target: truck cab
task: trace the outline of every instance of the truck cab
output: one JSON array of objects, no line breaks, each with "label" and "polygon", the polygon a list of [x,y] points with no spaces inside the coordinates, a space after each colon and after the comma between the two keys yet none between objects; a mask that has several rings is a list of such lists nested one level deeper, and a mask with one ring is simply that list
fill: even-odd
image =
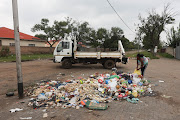
[{"label": "truck cab", "polygon": [[55,49],[53,55],[54,53],[54,62],[56,63],[60,63],[61,62],[63,58],[72,58],[73,52],[73,41],[67,40],[63,40],[59,42]]}]

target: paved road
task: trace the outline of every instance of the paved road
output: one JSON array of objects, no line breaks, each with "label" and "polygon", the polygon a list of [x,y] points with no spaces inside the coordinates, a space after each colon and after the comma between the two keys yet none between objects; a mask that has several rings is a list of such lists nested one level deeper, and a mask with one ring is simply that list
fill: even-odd
[{"label": "paved road", "polygon": [[[160,93],[155,97],[148,97],[140,98],[141,102],[137,104],[132,104],[125,101],[121,102],[117,101],[114,101],[108,104],[110,106],[107,110],[103,111],[90,111],[85,108],[78,110],[72,109],[63,109],[59,108],[53,109],[47,109],[48,116],[47,120],[51,119],[60,120],[73,120],[80,119],[92,120],[96,119],[101,120],[110,120],[108,119],[117,120],[173,120],[179,120],[180,118],[180,82],[180,61],[173,59],[165,59],[161,58],[156,60],[150,60],[149,65],[144,76],[153,82],[151,83],[157,85],[152,89]],[[110,70],[103,69],[101,65],[86,65],[77,64],[79,65],[74,65],[72,69],[62,69],[59,64],[52,63],[52,61],[48,60],[40,60],[36,61],[22,62],[23,78],[25,85],[33,84],[34,82],[42,80],[55,79],[65,80],[69,78],[73,75],[76,77],[84,76],[85,77],[96,72],[102,73]],[[33,120],[42,119],[43,114],[42,109],[34,110],[28,107],[27,106],[28,97],[22,100],[18,100],[17,96],[9,98],[5,97],[4,93],[9,89],[16,89],[16,74],[15,63],[0,63],[1,68],[0,71],[0,82],[1,86],[0,91],[1,95],[0,98],[0,119],[18,120],[21,117],[33,117]],[[136,60],[130,60],[129,64],[125,65],[118,64],[118,68],[126,72],[132,72],[136,66]],[[15,113],[9,113],[9,109],[19,107],[24,109],[23,111]],[[164,98],[160,96],[162,95],[173,96],[170,98]],[[65,76],[60,78],[58,75],[60,73],[65,73]],[[159,80],[163,80],[165,83],[159,83]],[[25,103],[20,103],[20,101],[25,101]]]}]

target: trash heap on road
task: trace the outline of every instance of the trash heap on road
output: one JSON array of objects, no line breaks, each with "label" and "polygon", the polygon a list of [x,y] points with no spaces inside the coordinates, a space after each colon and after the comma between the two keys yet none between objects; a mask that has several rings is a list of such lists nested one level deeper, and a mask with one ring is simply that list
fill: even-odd
[{"label": "trash heap on road", "polygon": [[78,109],[85,106],[86,107],[90,109],[95,109],[104,110],[108,108],[107,104],[105,104],[114,100],[118,100],[120,101],[125,100],[131,103],[138,103],[139,99],[137,99],[145,93],[145,92],[152,93],[150,82],[148,80],[142,79],[142,77],[139,72],[138,70],[131,74],[129,73],[124,73],[114,68],[111,74],[107,73],[101,74],[96,73],[93,75],[91,75],[87,78],[83,78],[81,77],[77,79],[71,80],[66,80],[65,82],[57,81],[51,81],[40,83],[39,82],[38,86],[34,87],[32,91],[28,93],[31,97],[30,101],[28,105],[34,108],[35,109],[42,107],[49,107],[53,108],[56,107],[67,108],[72,107]]}]

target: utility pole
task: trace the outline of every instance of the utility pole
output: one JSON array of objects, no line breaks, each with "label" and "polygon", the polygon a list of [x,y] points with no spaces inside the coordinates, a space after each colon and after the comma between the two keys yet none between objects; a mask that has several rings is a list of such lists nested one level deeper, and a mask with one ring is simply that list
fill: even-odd
[{"label": "utility pole", "polygon": [[18,92],[19,98],[23,98],[23,82],[22,73],[21,60],[21,56],[20,45],[19,30],[19,24],[18,13],[18,9],[17,0],[12,0],[13,13],[14,29],[15,44],[16,54],[16,62],[17,76]]}]

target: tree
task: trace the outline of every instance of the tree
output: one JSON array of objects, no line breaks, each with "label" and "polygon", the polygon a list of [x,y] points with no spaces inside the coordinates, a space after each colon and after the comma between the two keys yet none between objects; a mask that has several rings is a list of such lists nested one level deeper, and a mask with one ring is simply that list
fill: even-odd
[{"label": "tree", "polygon": [[96,38],[100,46],[101,47],[105,48],[109,48],[110,46],[109,47],[110,43],[109,41],[110,37],[109,39],[109,33],[107,29],[103,28],[99,28],[97,31],[97,38]]},{"label": "tree", "polygon": [[167,38],[169,46],[170,46],[174,48],[176,47],[176,43],[179,42],[180,42],[180,23],[178,28],[177,26],[177,30],[174,29],[174,27],[171,28],[169,33],[167,34]]},{"label": "tree", "polygon": [[55,37],[54,35],[55,40],[59,40],[65,37],[65,32],[67,34],[71,33],[70,32],[68,28],[68,22],[66,21],[56,21],[55,19],[53,27],[54,29],[54,33]]},{"label": "tree", "polygon": [[77,26],[78,24],[77,29],[77,35],[76,33],[77,37],[76,35],[77,41],[79,41],[83,43],[87,43],[85,42],[89,40],[91,28],[89,27],[89,23],[88,22],[84,22],[82,23],[78,23]]},{"label": "tree", "polygon": [[90,40],[90,45],[93,47],[98,48],[96,47],[100,46],[100,43],[97,39],[97,34],[96,30],[92,29],[91,28],[89,40]]},{"label": "tree", "polygon": [[47,36],[43,34],[36,34],[35,37],[37,37],[43,40],[46,40],[47,38]]},{"label": "tree", "polygon": [[176,20],[173,17],[173,15],[169,9],[169,4],[164,7],[164,10],[161,15],[155,12],[157,11],[153,10],[151,11],[153,12],[149,12],[149,16],[147,18],[143,18],[140,16],[139,15],[139,19],[141,23],[141,25],[139,25],[139,31],[137,31],[143,34],[143,42],[144,48],[149,49],[149,48],[154,49],[156,45],[157,46],[160,46],[160,34],[165,30],[165,26],[169,24],[171,24]]},{"label": "tree", "polygon": [[[57,41],[58,40],[64,38],[65,34],[69,34],[71,30],[70,29],[68,25],[70,24],[70,20],[71,19],[67,18],[66,21],[57,21],[55,20],[53,25],[51,26],[48,25],[49,21],[48,19],[43,18],[42,20],[41,18],[41,23],[39,24],[35,24],[31,30],[33,32],[41,31],[45,33],[43,34],[37,34],[34,36],[40,37],[38,38],[44,39],[49,43],[50,47],[50,51],[52,52],[52,47]],[[54,39],[56,40],[52,42],[54,43],[50,43],[49,40],[52,40]]]},{"label": "tree", "polygon": [[[100,28],[96,31],[95,29],[91,28],[88,22],[85,22],[87,21],[81,23],[72,19],[72,18],[67,17],[65,20],[59,21],[55,20],[52,26],[49,26],[49,20],[47,19],[41,19],[41,21],[39,24],[35,24],[31,30],[32,30],[32,32],[42,31],[44,33],[42,34],[36,34],[35,36],[46,40],[50,45],[50,51],[52,47],[57,40],[62,39],[67,35],[67,36],[72,37],[72,39],[76,38],[77,42],[81,42],[86,45],[87,43],[94,47],[113,48],[117,48],[118,46],[118,40],[121,40],[123,44],[125,49],[127,49],[132,48],[133,44],[123,35],[124,33],[122,29],[118,27],[113,27],[109,30],[105,28]],[[47,40],[52,40],[54,40],[52,44]]]},{"label": "tree", "polygon": [[117,48],[118,46],[117,42],[118,44],[118,40],[122,40],[121,41],[124,47],[125,42],[127,42],[126,40],[127,40],[130,41],[127,39],[125,40],[124,38],[125,38],[123,34],[124,34],[123,30],[121,28],[117,27],[112,27],[111,30],[110,34],[110,38],[112,43],[111,44],[111,48]]},{"label": "tree", "polygon": [[104,28],[101,28],[97,30],[97,38],[100,42],[103,45],[100,45],[104,48],[113,48],[117,49],[118,47],[118,40],[121,40],[122,43],[124,48],[127,50],[128,49],[132,49],[134,44],[134,43],[129,41],[124,35],[124,33],[122,29],[118,27],[112,27],[110,31]]},{"label": "tree", "polygon": [[52,52],[52,46],[54,45],[55,41],[51,44],[48,40],[48,39],[52,40],[53,37],[54,39],[54,34],[55,36],[54,31],[53,25],[51,28],[48,24],[49,22],[49,20],[45,18],[43,18],[42,20],[41,18],[41,23],[39,24],[35,24],[31,30],[33,32],[42,31],[45,33],[43,34],[38,34],[34,36],[41,36],[39,37],[43,38],[49,43],[50,47],[50,51]]}]

